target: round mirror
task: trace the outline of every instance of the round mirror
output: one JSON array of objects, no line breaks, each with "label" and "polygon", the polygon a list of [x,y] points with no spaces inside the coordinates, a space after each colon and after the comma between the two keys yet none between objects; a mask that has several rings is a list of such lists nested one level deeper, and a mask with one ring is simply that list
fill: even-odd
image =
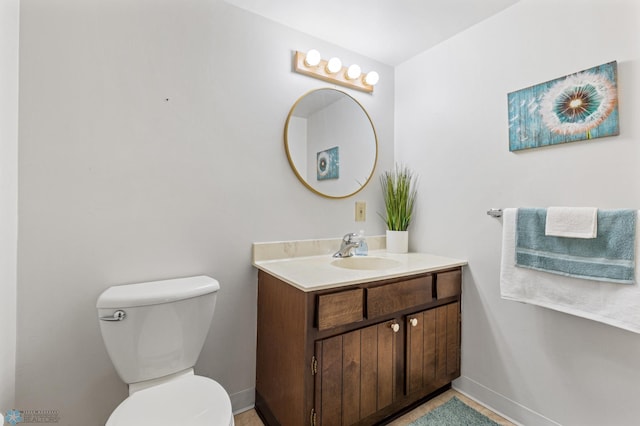
[{"label": "round mirror", "polygon": [[292,107],[286,120],[284,137],[287,156],[294,173],[304,185],[317,194],[331,198],[346,198],[363,189],[373,175],[377,159],[377,138],[373,124],[369,116],[360,103],[343,91],[327,88],[312,91],[302,96]]}]

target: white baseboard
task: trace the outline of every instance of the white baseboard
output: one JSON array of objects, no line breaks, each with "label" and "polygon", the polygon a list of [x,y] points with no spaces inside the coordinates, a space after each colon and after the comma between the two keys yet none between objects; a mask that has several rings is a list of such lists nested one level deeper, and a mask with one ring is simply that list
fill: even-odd
[{"label": "white baseboard", "polygon": [[561,426],[560,424],[500,394],[465,376],[461,376],[452,383],[453,388],[468,397],[483,405],[501,416],[517,425],[538,426]]},{"label": "white baseboard", "polygon": [[233,414],[236,415],[243,412],[254,408],[255,404],[255,388],[252,387],[236,393],[230,395],[232,407]]}]

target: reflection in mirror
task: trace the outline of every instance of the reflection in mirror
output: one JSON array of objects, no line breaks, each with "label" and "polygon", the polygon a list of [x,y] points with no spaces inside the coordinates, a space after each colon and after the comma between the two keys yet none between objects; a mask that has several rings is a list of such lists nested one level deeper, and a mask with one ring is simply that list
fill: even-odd
[{"label": "reflection in mirror", "polygon": [[304,185],[318,194],[331,198],[343,198],[353,195],[362,189],[372,177],[377,159],[377,138],[373,124],[366,111],[354,98],[339,90],[326,88],[312,91],[304,95],[295,103],[290,112],[285,125],[285,147],[289,161],[294,172]]}]

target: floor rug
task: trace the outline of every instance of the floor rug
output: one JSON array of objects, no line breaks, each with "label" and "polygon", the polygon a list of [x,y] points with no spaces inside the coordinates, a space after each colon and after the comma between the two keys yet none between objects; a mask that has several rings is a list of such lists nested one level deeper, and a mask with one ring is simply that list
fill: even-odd
[{"label": "floor rug", "polygon": [[452,399],[413,422],[408,426],[498,426],[498,424],[462,402],[458,398],[454,397]]}]

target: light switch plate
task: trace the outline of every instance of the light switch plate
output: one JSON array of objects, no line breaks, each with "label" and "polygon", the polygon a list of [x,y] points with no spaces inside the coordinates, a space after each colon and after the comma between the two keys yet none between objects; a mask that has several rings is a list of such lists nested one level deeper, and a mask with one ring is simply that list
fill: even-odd
[{"label": "light switch plate", "polygon": [[355,221],[359,222],[363,222],[366,221],[366,202],[364,201],[356,201],[355,206]]}]

